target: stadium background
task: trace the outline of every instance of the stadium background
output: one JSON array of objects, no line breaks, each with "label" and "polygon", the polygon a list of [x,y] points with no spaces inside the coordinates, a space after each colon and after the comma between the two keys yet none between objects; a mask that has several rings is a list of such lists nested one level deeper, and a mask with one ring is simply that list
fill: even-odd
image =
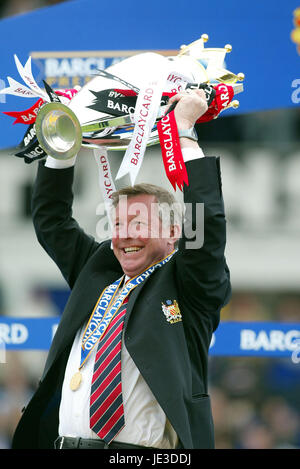
[{"label": "stadium background", "polygon": [[[294,12],[300,1],[273,2],[256,0],[247,6],[233,0],[225,3],[215,2],[213,8],[201,1],[192,9],[176,1],[164,3],[159,10],[156,0],[144,6],[135,1],[125,3],[115,2],[113,8],[93,0],[67,1],[12,0],[0,3],[0,48],[1,52],[0,87],[5,87],[8,74],[18,80],[12,53],[17,54],[23,64],[30,53],[40,78],[46,76],[52,86],[72,86],[85,82],[87,71],[98,66],[106,66],[133,50],[178,50],[181,44],[192,42],[204,32],[211,36],[207,47],[233,44],[233,50],[228,59],[228,69],[246,74],[245,91],[240,97],[240,109],[198,128],[201,144],[206,154],[221,155],[224,194],[228,224],[227,259],[232,272],[233,295],[231,302],[222,312],[222,321],[299,323],[300,309],[300,260],[299,245],[300,223],[299,211],[300,189],[299,181],[300,169],[300,91],[300,47],[296,40],[300,23]],[[261,356],[210,356],[210,392],[212,396],[217,448],[241,448],[260,449],[300,447],[300,364],[292,360],[290,352],[284,358]],[[36,170],[36,164],[27,165],[10,154],[24,132],[23,126],[12,126],[12,118],[0,114],[0,324],[8,317],[56,317],[61,313],[68,294],[65,284],[56,268],[37,243],[30,218],[30,194]],[[20,410],[30,397],[40,376],[47,351],[16,351],[7,347],[0,355],[0,448],[9,448],[12,434],[20,415]],[[96,210],[101,201],[93,159],[79,160],[76,169],[74,214],[84,228],[95,237],[98,218]],[[168,186],[162,169],[160,156],[155,148],[148,151],[139,179]],[[25,109],[28,101],[0,95],[0,112]],[[121,154],[115,153],[111,156],[112,170],[115,175],[121,160]],[[94,51],[89,66],[82,51]],[[81,59],[72,63],[72,56]]]}]

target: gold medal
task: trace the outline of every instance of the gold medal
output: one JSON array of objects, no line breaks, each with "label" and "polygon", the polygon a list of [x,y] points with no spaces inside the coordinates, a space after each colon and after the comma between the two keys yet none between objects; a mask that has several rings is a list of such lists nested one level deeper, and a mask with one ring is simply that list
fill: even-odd
[{"label": "gold medal", "polygon": [[70,382],[70,387],[72,391],[76,391],[79,387],[81,383],[82,379],[82,373],[79,371],[77,371],[73,376]]}]

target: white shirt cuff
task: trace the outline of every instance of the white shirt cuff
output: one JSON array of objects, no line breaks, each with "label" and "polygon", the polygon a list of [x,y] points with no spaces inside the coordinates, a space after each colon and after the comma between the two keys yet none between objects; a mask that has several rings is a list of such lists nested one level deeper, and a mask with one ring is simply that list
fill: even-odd
[{"label": "white shirt cuff", "polygon": [[77,155],[76,155],[72,158],[65,160],[59,160],[52,157],[48,155],[46,161],[45,166],[49,168],[56,169],[61,169],[68,168],[74,166],[76,161]]},{"label": "white shirt cuff", "polygon": [[182,148],[182,154],[184,162],[185,162],[196,159],[205,157],[205,156],[201,148],[199,146],[197,150],[194,149],[194,148],[184,147],[186,148]]}]

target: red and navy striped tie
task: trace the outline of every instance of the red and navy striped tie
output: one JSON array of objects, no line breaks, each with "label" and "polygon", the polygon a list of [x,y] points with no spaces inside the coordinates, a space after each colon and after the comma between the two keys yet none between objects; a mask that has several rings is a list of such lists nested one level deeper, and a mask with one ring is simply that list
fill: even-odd
[{"label": "red and navy striped tie", "polygon": [[90,428],[103,440],[108,444],[115,438],[125,425],[124,412],[122,396],[121,369],[121,356],[122,334],[126,309],[127,297],[124,301],[122,306],[109,325],[99,343],[96,355],[91,389],[90,406]]}]

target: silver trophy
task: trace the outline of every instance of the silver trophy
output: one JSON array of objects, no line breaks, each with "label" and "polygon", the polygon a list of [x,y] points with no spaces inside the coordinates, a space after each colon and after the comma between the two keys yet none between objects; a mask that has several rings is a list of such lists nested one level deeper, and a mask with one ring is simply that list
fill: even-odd
[{"label": "silver trophy", "polygon": [[[35,124],[37,138],[40,145],[46,153],[57,159],[66,159],[71,158],[78,153],[81,147],[95,148],[105,147],[109,150],[123,150],[127,149],[131,141],[136,122],[134,116],[138,96],[156,76],[165,75],[162,91],[166,93],[165,99],[161,99],[157,107],[154,121],[148,136],[146,146],[157,144],[159,140],[156,123],[165,113],[168,99],[167,94],[171,92],[176,92],[189,88],[193,88],[205,85],[213,87],[220,83],[231,85],[235,95],[243,91],[243,86],[241,82],[244,78],[243,73],[235,74],[224,68],[225,55],[231,52],[231,46],[227,45],[223,48],[204,48],[209,36],[203,34],[200,39],[186,46],[182,46],[177,56],[166,57],[152,52],[137,54],[107,68],[92,79],[66,104],[58,102],[51,102],[43,105],[38,112]],[[232,100],[223,110],[232,107],[238,107],[238,101]]]},{"label": "silver trophy", "polygon": [[[34,116],[15,155],[24,158],[26,164],[49,155],[57,159],[68,159],[74,157],[82,148],[114,150],[126,150],[124,158],[127,162],[127,167],[134,150],[134,142],[139,141],[139,128],[143,127],[139,162],[141,161],[146,147],[159,143],[158,123],[165,114],[170,96],[187,89],[200,88],[204,89],[212,118],[218,117],[219,113],[231,107],[237,108],[240,103],[232,97],[243,91],[243,82],[244,77],[243,73],[234,74],[224,65],[226,56],[233,49],[229,44],[221,48],[204,48],[209,36],[203,34],[200,39],[186,46],[182,46],[177,55],[168,57],[158,53],[150,52],[137,54],[109,67],[105,70],[99,70],[96,76],[78,91],[74,90],[64,90],[69,92],[74,91],[71,97],[62,97],[62,90],[52,90],[46,82],[44,91],[37,84],[31,72],[31,57],[23,67],[15,54],[15,60],[18,71],[27,87],[8,76],[9,87],[1,90],[0,94],[11,94],[26,98],[40,97],[36,105],[22,113],[12,112],[6,114],[13,116],[26,114],[31,117],[34,111]],[[230,99],[222,103],[221,108],[215,106],[218,90],[230,87]],[[145,124],[140,125],[143,107],[147,108]],[[147,97],[147,92],[151,89],[151,96]],[[218,111],[214,115],[214,106]]]}]

